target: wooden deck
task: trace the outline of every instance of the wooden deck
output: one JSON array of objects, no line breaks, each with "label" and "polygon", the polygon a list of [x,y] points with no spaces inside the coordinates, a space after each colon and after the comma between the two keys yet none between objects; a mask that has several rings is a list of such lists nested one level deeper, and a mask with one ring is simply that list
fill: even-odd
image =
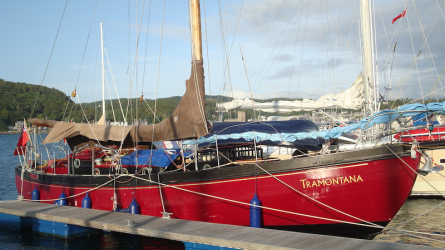
[{"label": "wooden deck", "polygon": [[[173,219],[165,219],[157,217],[88,209],[73,207],[21,201],[2,201],[0,205],[0,213],[45,220],[110,231],[121,232],[166,239],[241,249],[405,249],[434,249],[429,247],[413,245],[381,242],[302,233],[228,225]],[[134,221],[134,226],[128,226],[128,220]]]}]

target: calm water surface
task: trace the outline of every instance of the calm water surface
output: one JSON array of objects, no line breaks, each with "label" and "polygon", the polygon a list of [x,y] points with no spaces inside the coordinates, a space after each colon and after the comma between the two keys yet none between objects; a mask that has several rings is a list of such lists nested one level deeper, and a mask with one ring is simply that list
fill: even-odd
[{"label": "calm water surface", "polygon": [[[80,240],[64,240],[56,238],[40,236],[29,230],[16,231],[0,227],[0,249],[184,249],[184,245],[180,242],[164,240],[118,233],[100,234],[83,238]],[[403,225],[398,225],[431,208],[440,205],[445,199],[410,199],[405,204],[389,225],[389,227],[396,227],[400,229],[433,233],[445,236],[445,203],[427,214],[422,216]],[[15,186],[14,167],[20,164],[17,156],[13,156],[14,148],[20,135],[0,135],[0,168],[1,172],[0,177],[0,200],[12,200],[17,198],[18,194]],[[445,237],[437,236],[425,236],[427,239],[391,231],[386,233],[376,236],[374,240],[380,241],[413,244],[440,247],[445,247]]]}]

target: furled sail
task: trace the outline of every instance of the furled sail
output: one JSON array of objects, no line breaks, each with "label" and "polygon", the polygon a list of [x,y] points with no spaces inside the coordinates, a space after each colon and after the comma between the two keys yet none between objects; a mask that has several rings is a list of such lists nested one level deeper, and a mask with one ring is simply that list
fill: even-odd
[{"label": "furled sail", "polygon": [[263,103],[255,102],[250,99],[235,99],[231,102],[217,103],[217,110],[221,112],[226,112],[233,109],[251,109],[260,110],[264,112],[276,112],[283,113],[295,111],[310,111],[322,108],[331,109],[335,108],[352,109],[356,110],[361,108],[364,102],[363,89],[363,79],[361,73],[356,79],[350,88],[337,94],[330,93],[321,97],[316,100],[303,99],[302,101],[278,101]]},{"label": "furled sail", "polygon": [[161,141],[174,140],[188,138],[198,138],[207,134],[210,129],[210,125],[207,121],[205,115],[205,98],[203,61],[192,61],[192,69],[190,78],[186,82],[186,91],[177,107],[170,117],[155,125],[148,125],[138,126],[130,132],[134,141]]},{"label": "furled sail", "polygon": [[67,139],[70,146],[79,146],[87,143],[91,141],[90,145],[94,145],[94,142],[122,141],[138,143],[139,142],[146,142],[198,138],[207,134],[211,128],[205,117],[205,98],[203,61],[194,61],[192,64],[191,76],[186,82],[186,91],[177,107],[172,115],[159,123],[151,125],[135,126],[114,126],[94,124],[78,123],[44,120],[35,118],[30,120],[30,123],[37,126],[44,126],[53,128],[42,143],[52,143]]}]

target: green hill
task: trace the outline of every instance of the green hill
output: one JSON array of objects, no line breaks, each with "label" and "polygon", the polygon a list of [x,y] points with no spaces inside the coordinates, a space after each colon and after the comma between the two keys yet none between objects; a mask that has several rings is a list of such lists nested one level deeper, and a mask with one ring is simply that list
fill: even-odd
[{"label": "green hill", "polygon": [[[0,130],[6,130],[8,126],[12,126],[15,122],[24,118],[29,118],[31,114],[32,110],[34,110],[32,116],[46,119],[60,120],[63,116],[63,110],[70,98],[62,92],[53,88],[41,87],[37,85],[16,82],[11,82],[0,79]],[[39,97],[37,101],[35,100],[40,90]]]}]

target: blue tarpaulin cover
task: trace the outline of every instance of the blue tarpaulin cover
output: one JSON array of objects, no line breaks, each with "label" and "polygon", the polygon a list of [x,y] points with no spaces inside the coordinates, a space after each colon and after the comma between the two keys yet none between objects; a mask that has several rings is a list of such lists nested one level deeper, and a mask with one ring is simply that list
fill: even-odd
[{"label": "blue tarpaulin cover", "polygon": [[[291,140],[288,138],[291,133],[300,132],[318,131],[318,126],[311,121],[305,120],[291,120],[287,121],[278,121],[256,122],[233,122],[213,123],[212,132],[204,137],[206,141],[200,142],[198,139],[199,147],[207,146],[216,142],[218,138],[218,144],[226,144],[253,143],[253,138],[256,137],[257,144],[262,145],[287,146],[311,150],[320,150],[322,146],[322,141],[318,138],[305,138],[298,140]],[[267,138],[263,135],[272,135]]]},{"label": "blue tarpaulin cover", "polygon": [[[151,165],[158,167],[165,167],[169,166],[176,157],[180,155],[180,149],[169,149],[164,151],[163,149],[156,149],[154,150],[139,150],[132,153],[121,158],[122,164],[125,165],[136,165],[136,158],[138,165],[149,165],[151,159]],[[137,157],[135,156],[137,152]]]}]

